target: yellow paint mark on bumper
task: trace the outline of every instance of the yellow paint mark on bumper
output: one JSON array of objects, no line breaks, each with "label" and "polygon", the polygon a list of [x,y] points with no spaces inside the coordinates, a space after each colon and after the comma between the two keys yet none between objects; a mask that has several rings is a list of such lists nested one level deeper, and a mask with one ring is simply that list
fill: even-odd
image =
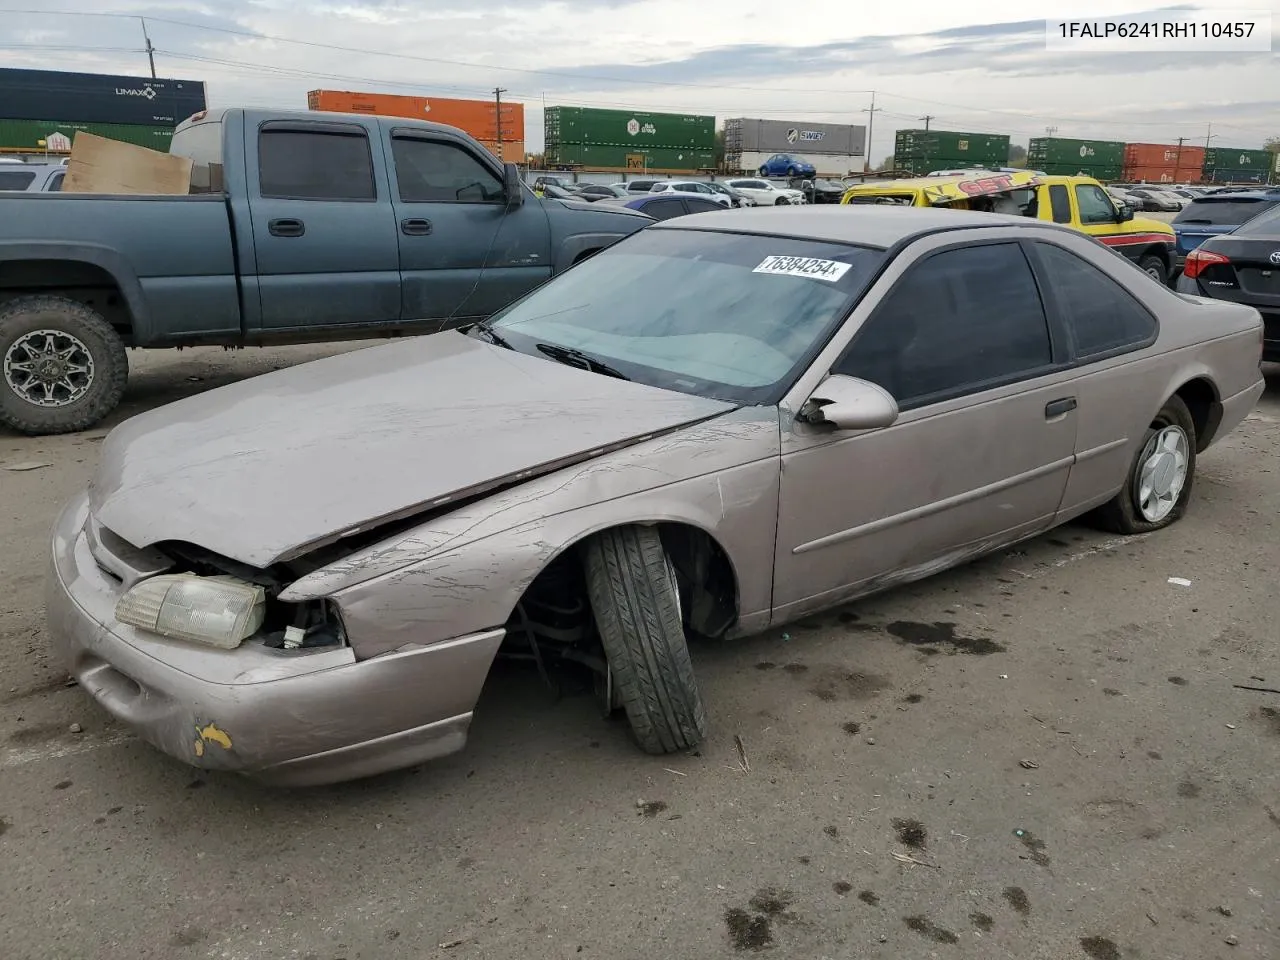
[{"label": "yellow paint mark on bumper", "polygon": [[207,743],[216,744],[227,750],[232,749],[233,744],[229,735],[213,723],[202,725],[196,724],[197,739],[193,743],[193,748],[196,758],[203,757]]}]

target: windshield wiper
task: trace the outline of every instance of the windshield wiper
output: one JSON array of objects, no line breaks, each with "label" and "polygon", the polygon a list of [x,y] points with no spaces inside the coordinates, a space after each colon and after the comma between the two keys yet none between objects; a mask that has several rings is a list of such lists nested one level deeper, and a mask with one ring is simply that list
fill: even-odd
[{"label": "windshield wiper", "polygon": [[495,331],[488,321],[482,321],[473,325],[471,329],[480,331],[490,343],[509,350],[514,350],[510,343]]},{"label": "windshield wiper", "polygon": [[624,380],[632,379],[615,368],[576,349],[554,344],[538,343],[536,349],[557,361],[569,365],[584,367],[593,372]]}]

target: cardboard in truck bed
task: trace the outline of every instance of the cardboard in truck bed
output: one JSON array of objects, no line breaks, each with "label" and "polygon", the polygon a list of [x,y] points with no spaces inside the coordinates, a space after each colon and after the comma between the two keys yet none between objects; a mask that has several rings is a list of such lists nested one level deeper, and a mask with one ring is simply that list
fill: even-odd
[{"label": "cardboard in truck bed", "polygon": [[185,195],[191,192],[192,160],[134,145],[101,137],[82,131],[76,131],[62,192],[102,194]]}]

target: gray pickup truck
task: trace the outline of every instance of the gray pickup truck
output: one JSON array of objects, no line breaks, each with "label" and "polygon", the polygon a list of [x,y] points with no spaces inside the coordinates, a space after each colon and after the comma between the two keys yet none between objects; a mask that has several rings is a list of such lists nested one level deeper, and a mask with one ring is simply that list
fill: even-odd
[{"label": "gray pickup truck", "polygon": [[524,185],[514,164],[501,164],[476,141],[453,127],[397,118],[225,109],[196,115],[177,127],[170,150],[222,174],[221,191],[172,197],[35,193],[0,194],[0,424],[33,435],[83,430],[111,412],[121,398],[128,376],[127,347],[247,346],[437,332],[487,317],[552,276],[653,221],[633,211],[538,198]]}]

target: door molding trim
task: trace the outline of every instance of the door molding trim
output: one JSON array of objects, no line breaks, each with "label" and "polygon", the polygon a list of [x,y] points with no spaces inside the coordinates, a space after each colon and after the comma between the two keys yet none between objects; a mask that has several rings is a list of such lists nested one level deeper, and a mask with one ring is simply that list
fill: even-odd
[{"label": "door molding trim", "polygon": [[974,501],[1070,467],[1077,461],[1074,454],[1033,469],[962,493],[890,516],[886,517],[795,546],[790,553],[794,555],[803,554],[841,543],[897,525],[926,517]]}]

